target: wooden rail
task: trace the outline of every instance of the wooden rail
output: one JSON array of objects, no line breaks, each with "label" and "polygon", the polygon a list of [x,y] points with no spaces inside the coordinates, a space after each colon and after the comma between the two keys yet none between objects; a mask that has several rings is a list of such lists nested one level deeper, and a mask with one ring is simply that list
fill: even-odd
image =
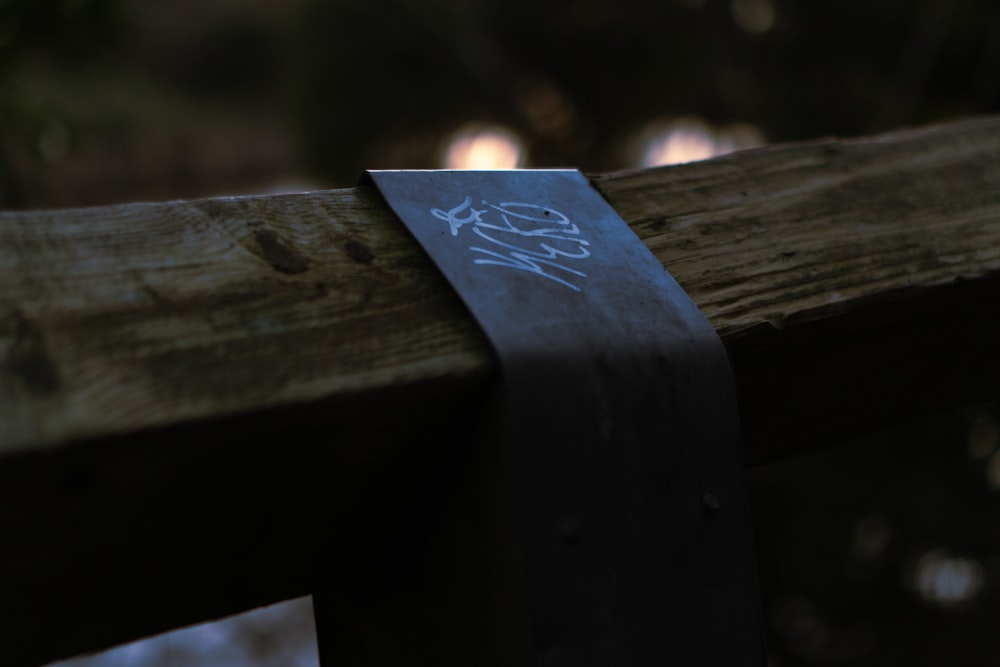
[{"label": "wooden rail", "polygon": [[[497,372],[490,348],[457,299],[372,188],[72,210],[0,213],[0,624],[4,665],[34,664],[310,592],[318,572],[375,563],[390,550],[401,554],[425,489],[464,441],[462,428],[488,397]],[[985,118],[866,139],[769,147],[684,166],[593,176],[597,187],[705,312],[730,350],[740,394],[748,463],[760,462],[833,442],[922,413],[997,395],[1000,384],[1000,119]]]}]

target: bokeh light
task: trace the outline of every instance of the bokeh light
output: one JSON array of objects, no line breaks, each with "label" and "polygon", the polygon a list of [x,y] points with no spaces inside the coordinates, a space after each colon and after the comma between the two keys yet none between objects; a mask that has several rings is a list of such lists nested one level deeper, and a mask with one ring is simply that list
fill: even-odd
[{"label": "bokeh light", "polygon": [[833,633],[827,621],[823,618],[810,600],[802,596],[790,595],[781,597],[774,605],[771,621],[778,630],[790,653],[802,658],[814,659],[828,652]]},{"label": "bokeh light", "polygon": [[977,561],[967,558],[951,556],[940,550],[932,550],[920,557],[913,570],[913,583],[917,591],[925,600],[946,608],[953,608],[961,606],[972,600],[982,589],[984,578],[983,568]]},{"label": "bokeh light", "polygon": [[758,147],[766,143],[763,133],[753,125],[746,123],[736,123],[723,128],[715,128],[701,118],[694,116],[685,116],[669,121],[654,121],[639,133],[634,144],[638,146],[639,157],[636,166],[649,167],[698,161],[744,149]]},{"label": "bokeh light", "polygon": [[991,455],[1000,443],[1000,426],[991,415],[985,413],[976,416],[969,428],[967,443],[970,457],[976,460],[986,459]]},{"label": "bokeh light", "polygon": [[872,514],[859,521],[855,528],[851,548],[852,556],[859,560],[874,560],[883,554],[891,539],[891,527],[886,517],[879,514]]},{"label": "bokeh light", "polygon": [[443,154],[443,166],[448,169],[512,169],[522,166],[523,158],[523,144],[514,133],[502,127],[492,127],[472,126],[458,131],[448,141]]},{"label": "bokeh light", "polygon": [[548,79],[535,76],[519,81],[514,88],[514,99],[532,130],[542,136],[563,139],[571,137],[579,121],[576,107],[565,91]]},{"label": "bokeh light", "polygon": [[986,467],[986,476],[989,486],[995,491],[1000,490],[1000,452],[995,452],[989,457]]},{"label": "bokeh light", "polygon": [[733,17],[739,27],[750,34],[762,34],[772,29],[776,19],[776,10],[771,0],[732,0],[731,9]]}]

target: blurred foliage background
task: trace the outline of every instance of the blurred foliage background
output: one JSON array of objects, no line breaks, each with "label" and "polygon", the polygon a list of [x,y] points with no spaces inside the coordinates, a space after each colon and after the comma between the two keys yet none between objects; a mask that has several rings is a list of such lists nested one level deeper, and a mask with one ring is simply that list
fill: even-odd
[{"label": "blurred foliage background", "polygon": [[592,172],[629,168],[664,160],[645,153],[677,123],[702,135],[688,140],[731,148],[832,135],[850,136],[1000,110],[1000,5],[994,0],[559,0],[389,0],[377,3],[352,0],[0,0],[0,205],[7,207],[69,206],[304,186],[340,187],[353,184],[363,168],[430,167],[446,165],[448,148],[462,133],[492,130],[515,143],[516,163],[528,166],[575,166]]},{"label": "blurred foliage background", "polygon": [[[446,166],[569,166],[603,172],[687,160],[772,142],[866,134],[1000,110],[1000,4],[994,0],[553,0],[385,0],[0,0],[0,208],[57,207],[353,185],[364,168],[428,168]],[[818,454],[753,469],[749,474],[760,568],[763,612],[771,665],[1000,665],[1000,410],[993,404],[942,415]],[[137,650],[90,659],[89,664],[225,664],[211,646],[238,643],[274,646],[279,625],[306,658],[275,650],[240,653],[239,664],[314,664],[309,615],[299,602],[280,624],[271,613],[240,624],[241,631],[200,631],[178,640],[187,648]]]}]

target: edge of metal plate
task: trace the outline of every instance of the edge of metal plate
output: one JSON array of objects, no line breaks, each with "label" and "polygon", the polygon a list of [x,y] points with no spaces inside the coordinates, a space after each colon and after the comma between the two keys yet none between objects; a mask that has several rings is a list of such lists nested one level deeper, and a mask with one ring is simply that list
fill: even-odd
[{"label": "edge of metal plate", "polygon": [[714,329],[672,277],[578,170],[516,170],[512,171],[370,171],[368,177],[453,286],[493,344],[500,359],[511,414],[519,522],[526,573],[526,590],[534,664],[542,666],[763,665],[764,659],[750,522],[744,488],[742,452],[736,395],[726,352]]}]

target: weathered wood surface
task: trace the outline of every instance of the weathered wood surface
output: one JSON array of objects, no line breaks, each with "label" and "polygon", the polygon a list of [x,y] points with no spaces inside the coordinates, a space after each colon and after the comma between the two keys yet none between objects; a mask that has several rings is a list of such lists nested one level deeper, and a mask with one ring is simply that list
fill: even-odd
[{"label": "weathered wood surface", "polygon": [[[401,548],[423,489],[462,438],[461,414],[472,414],[496,376],[489,347],[450,290],[372,189],[358,188],[305,194],[133,205],[69,211],[0,213],[0,569],[0,627],[4,628],[3,664],[29,664],[308,592],[315,572]],[[705,312],[731,351],[738,384],[750,463],[813,447],[918,414],[998,394],[1000,375],[1000,119],[980,119],[868,139],[770,147],[695,164],[594,177],[596,185]],[[334,552],[356,554],[343,561],[316,556],[324,535],[335,535]]]}]

